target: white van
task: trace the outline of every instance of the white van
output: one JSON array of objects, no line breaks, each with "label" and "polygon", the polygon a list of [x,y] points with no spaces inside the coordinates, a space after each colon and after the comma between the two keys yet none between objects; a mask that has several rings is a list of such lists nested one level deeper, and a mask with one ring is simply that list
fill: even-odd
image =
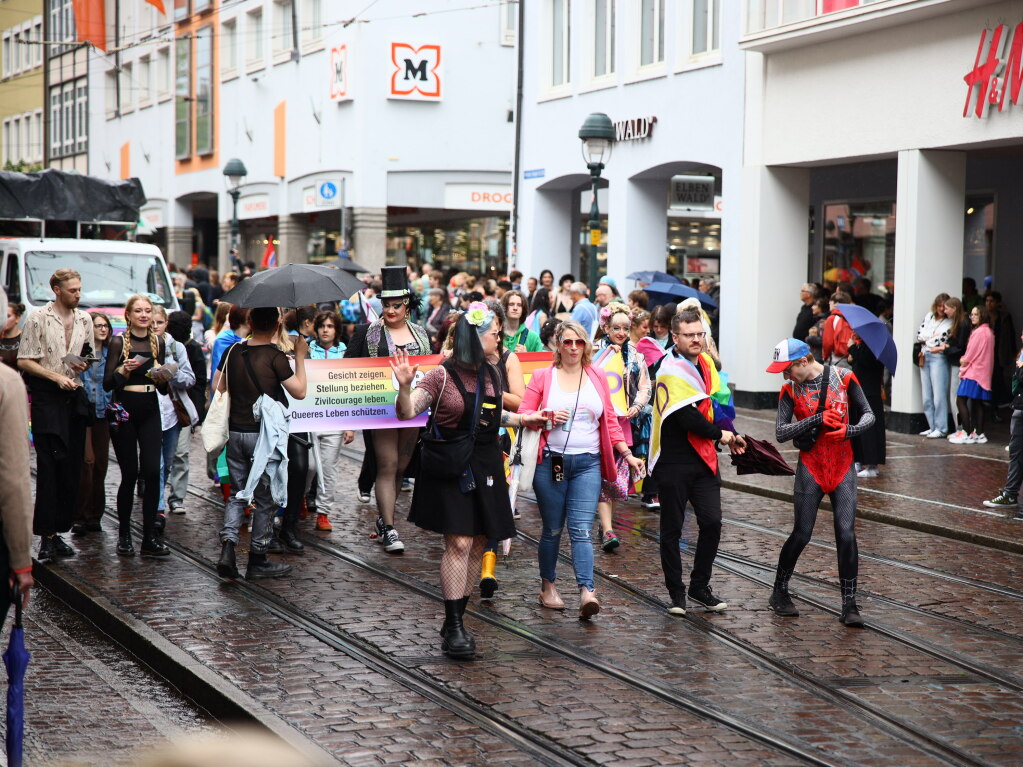
[{"label": "white van", "polygon": [[179,309],[165,261],[159,248],[151,244],[106,240],[90,240],[55,238],[0,238],[0,273],[9,301],[26,305],[26,315],[54,298],[49,283],[52,274],[60,268],[73,268],[81,274],[82,290],[79,308],[84,310],[99,309],[112,316],[115,333],[123,328],[123,308],[128,298],[135,294],[147,295],[153,303],[165,306],[168,312]]}]

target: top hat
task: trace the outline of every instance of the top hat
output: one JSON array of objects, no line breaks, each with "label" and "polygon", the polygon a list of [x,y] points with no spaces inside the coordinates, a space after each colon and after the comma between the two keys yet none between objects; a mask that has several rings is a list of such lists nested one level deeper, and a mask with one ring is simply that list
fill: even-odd
[{"label": "top hat", "polygon": [[380,294],[380,299],[393,298],[405,298],[410,296],[411,292],[407,277],[407,271],[405,266],[385,266],[381,268],[382,290]]}]

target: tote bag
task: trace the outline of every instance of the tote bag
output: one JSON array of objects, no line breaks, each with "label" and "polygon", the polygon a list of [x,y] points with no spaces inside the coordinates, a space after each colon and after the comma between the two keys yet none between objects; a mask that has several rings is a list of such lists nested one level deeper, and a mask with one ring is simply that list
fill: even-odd
[{"label": "tote bag", "polygon": [[[202,440],[204,448],[208,454],[218,454],[228,442],[229,430],[230,396],[228,388],[228,362],[226,358],[224,363],[225,391],[215,392],[202,428]],[[228,358],[237,344],[227,352]]]}]

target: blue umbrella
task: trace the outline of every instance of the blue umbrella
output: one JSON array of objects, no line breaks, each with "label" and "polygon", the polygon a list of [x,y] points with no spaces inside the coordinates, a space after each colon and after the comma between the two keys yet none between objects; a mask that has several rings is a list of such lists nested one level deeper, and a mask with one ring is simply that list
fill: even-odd
[{"label": "blue umbrella", "polygon": [[717,304],[710,296],[695,289],[679,283],[656,282],[643,289],[653,300],[654,305],[662,304],[675,299],[697,298],[705,307],[717,308]]},{"label": "blue umbrella", "polygon": [[12,596],[15,606],[15,625],[11,632],[8,649],[3,654],[3,661],[8,673],[7,707],[6,718],[7,725],[6,738],[6,751],[9,767],[22,767],[23,759],[24,715],[24,677],[31,655],[25,647],[22,619],[22,594],[16,588]]},{"label": "blue umbrella", "polygon": [[880,362],[894,375],[896,371],[898,356],[896,345],[886,324],[869,310],[856,304],[837,304],[837,310],[846,320],[852,329],[862,340]]},{"label": "blue umbrella", "polygon": [[631,279],[649,284],[652,283],[662,282],[680,284],[679,279],[665,272],[657,271],[638,271],[627,275],[627,279]]}]

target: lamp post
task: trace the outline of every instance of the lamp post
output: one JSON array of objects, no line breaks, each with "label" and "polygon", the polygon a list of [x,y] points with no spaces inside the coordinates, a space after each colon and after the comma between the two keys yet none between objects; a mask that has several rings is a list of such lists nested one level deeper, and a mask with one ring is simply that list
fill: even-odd
[{"label": "lamp post", "polygon": [[236,158],[231,158],[223,170],[228,193],[232,199],[231,240],[231,251],[238,251],[240,229],[238,215],[238,202],[240,195],[240,187],[247,173],[247,169],[242,161]]},{"label": "lamp post", "polygon": [[594,291],[597,285],[597,248],[601,241],[600,217],[598,203],[598,185],[601,172],[610,157],[615,135],[613,123],[605,113],[592,113],[587,117],[579,131],[578,135],[582,142],[582,153],[591,177],[592,197],[589,221],[589,240],[588,277]]}]

